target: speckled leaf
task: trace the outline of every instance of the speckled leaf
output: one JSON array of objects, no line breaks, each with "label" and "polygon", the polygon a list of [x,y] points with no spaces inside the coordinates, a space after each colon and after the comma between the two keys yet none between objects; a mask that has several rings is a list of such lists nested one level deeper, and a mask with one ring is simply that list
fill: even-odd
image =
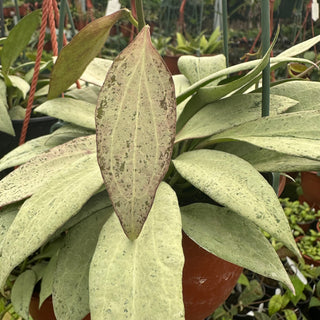
[{"label": "speckled leaf", "polygon": [[[176,96],[190,86],[190,84],[188,80],[185,76],[181,74],[177,74],[172,76],[174,83],[175,88],[175,92]],[[189,99],[190,98],[186,99],[179,104],[177,106],[176,114],[176,118],[178,119],[184,108],[186,104],[189,100]]]},{"label": "speckled leaf", "polygon": [[[238,95],[223,99],[207,105],[203,108],[191,118],[177,135],[176,138],[176,142],[187,139],[205,137],[241,124],[248,121],[261,118],[262,101],[261,94],[248,94],[244,95]],[[270,115],[275,115],[284,112],[290,107],[298,103],[297,101],[282,96],[270,95]]]},{"label": "speckled leaf", "polygon": [[56,270],[57,264],[58,254],[59,250],[57,250],[56,254],[53,256],[47,264],[43,271],[43,273],[41,281],[41,289],[39,295],[39,306],[41,306],[44,301],[51,295],[52,295],[52,291],[54,275]]},{"label": "speckled leaf", "polygon": [[0,122],[0,131],[14,136],[15,134],[14,128],[13,128],[11,120],[8,113],[7,96],[6,90],[6,86],[5,82],[1,79],[0,80],[0,115],[1,113]]},{"label": "speckled leaf", "polygon": [[[178,61],[178,65],[180,72],[187,77],[191,84],[195,83],[200,80],[214,73],[226,68],[226,57],[222,54],[217,54],[219,55],[200,57],[185,55],[180,57]],[[209,86],[217,85],[220,80],[224,78],[224,77],[212,81]]]},{"label": "speckled leaf", "polygon": [[184,153],[178,157],[173,161],[176,168],[183,177],[214,200],[251,221],[285,244],[289,248],[299,255],[299,253],[292,235],[288,222],[277,197],[271,186],[267,182],[249,163],[233,155],[219,151],[211,150],[198,150]]},{"label": "speckled leaf", "polygon": [[37,280],[36,275],[32,270],[27,270],[20,274],[15,281],[13,287],[12,286],[11,298],[14,309],[17,313],[25,319],[29,319],[29,307],[31,299],[32,294]]},{"label": "speckled leaf", "polygon": [[150,211],[156,190],[169,167],[175,131],[176,108],[173,81],[171,75],[157,51],[152,47],[149,29],[146,25],[135,39],[115,60],[109,71],[99,97],[96,114],[98,162],[109,194],[126,235],[131,239],[137,238]]},{"label": "speckled leaf", "polygon": [[18,212],[20,208],[20,205],[14,204],[15,205],[8,206],[4,208],[1,208],[0,213],[0,247],[1,249],[1,244],[4,237],[7,231],[12,223]]},{"label": "speckled leaf", "polygon": [[93,133],[93,132],[84,128],[75,126],[68,124],[58,129],[51,134],[43,136],[27,141],[22,145],[7,153],[4,157],[0,159],[0,171],[11,167],[18,166],[30,160],[30,159],[43,153],[58,145],[60,145],[78,137],[88,135]]},{"label": "speckled leaf", "polygon": [[0,207],[29,197],[34,193],[37,192],[46,181],[61,170],[66,170],[81,157],[90,154],[95,154],[95,135],[77,138],[60,146],[53,148],[48,152],[40,155],[32,159],[12,172],[0,181],[0,187],[1,191],[0,196]]},{"label": "speckled leaf", "polygon": [[305,111],[279,115],[272,117],[266,117],[243,124],[225,131],[219,134],[210,137],[207,141],[203,142],[202,146],[220,141],[231,140],[238,140],[250,143],[260,147],[275,151],[284,153],[295,156],[305,157],[311,159],[320,160],[320,151],[319,147],[320,143],[320,110],[318,111]]},{"label": "speckled leaf", "polygon": [[9,69],[22,52],[27,46],[33,34],[40,25],[41,21],[41,10],[37,10],[27,15],[22,19],[19,22],[10,32],[8,36],[4,42],[3,47],[1,54],[1,63],[3,72],[8,73]]},{"label": "speckled leaf", "polygon": [[18,214],[3,239],[2,254],[0,258],[1,267],[0,272],[0,281],[2,289],[7,277],[14,267],[16,266],[47,241],[55,232],[59,228],[68,220],[77,213],[90,197],[100,189],[103,183],[96,160],[96,154],[90,154],[81,158],[73,163],[72,167],[68,166],[62,169],[43,184],[32,197],[24,202]]},{"label": "speckled leaf", "polygon": [[122,9],[110,15],[94,20],[81,30],[78,34],[74,36],[70,43],[62,49],[52,71],[48,98],[50,99],[58,97],[61,93],[69,88],[72,84],[78,80],[83,73],[90,62],[97,56],[107,39],[111,28],[118,20],[129,15],[129,11],[126,9]]},{"label": "speckled leaf", "polygon": [[158,319],[184,319],[184,308],[182,294],[182,272],[184,261],[182,248],[181,217],[176,196],[172,189],[167,184],[161,183],[158,189],[152,209],[139,238],[131,242],[123,233],[116,215],[112,215],[104,226],[100,234],[98,243],[91,263],[89,277],[91,320],[107,320],[122,319],[141,320]]},{"label": "speckled leaf", "polygon": [[57,98],[52,100],[48,100],[35,109],[35,111],[44,114],[57,118],[70,123],[90,129],[95,129],[95,122],[94,117],[95,109],[95,105],[81,100],[77,100],[70,98]]},{"label": "speckled leaf", "polygon": [[237,141],[232,141],[234,142],[221,143],[216,146],[214,150],[218,150],[230,153],[240,157],[248,162],[257,170],[261,172],[287,172],[310,171],[320,171],[320,161],[313,160],[301,157],[292,156],[274,151],[269,150],[258,147],[248,143]]},{"label": "speckled leaf", "polygon": [[294,112],[306,110],[320,110],[320,101],[319,97],[320,87],[320,82],[316,81],[290,81],[271,87],[271,94],[277,94],[288,97],[295,100],[296,100],[300,103],[290,109],[289,112]]},{"label": "speckled leaf", "polygon": [[69,230],[65,240],[66,245],[59,253],[57,267],[53,285],[53,303],[56,317],[60,319],[77,320],[82,319],[90,312],[89,305],[89,267],[98,239],[101,229],[106,221],[113,212],[113,208],[109,207],[101,210],[81,222],[73,228]]},{"label": "speckled leaf", "polygon": [[289,278],[278,256],[270,243],[255,224],[243,217],[226,208],[203,203],[196,203],[181,208],[183,228],[187,235],[199,245],[208,251],[223,259],[262,275],[281,281],[290,286],[292,286]]},{"label": "speckled leaf", "polygon": [[84,72],[81,76],[80,79],[86,82],[91,83],[97,86],[102,86],[104,82],[107,73],[112,63],[112,60],[99,58],[94,58],[92,62],[87,66]]}]

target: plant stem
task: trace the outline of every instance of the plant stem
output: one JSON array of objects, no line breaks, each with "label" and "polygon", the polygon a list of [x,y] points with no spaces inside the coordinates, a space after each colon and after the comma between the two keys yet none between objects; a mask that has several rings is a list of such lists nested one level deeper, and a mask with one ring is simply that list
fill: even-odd
[{"label": "plant stem", "polygon": [[144,16],[143,5],[142,0],[135,0],[137,14],[138,20],[138,29],[140,32],[145,25],[145,23],[146,25]]}]

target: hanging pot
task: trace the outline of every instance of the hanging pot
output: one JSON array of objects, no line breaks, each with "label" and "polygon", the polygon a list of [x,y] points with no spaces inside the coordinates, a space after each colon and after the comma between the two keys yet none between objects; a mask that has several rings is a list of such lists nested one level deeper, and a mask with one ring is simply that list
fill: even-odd
[{"label": "hanging pot", "polygon": [[[29,124],[26,139],[26,141],[45,135],[50,133],[51,126],[58,121],[57,119],[52,117],[46,116],[31,118]],[[15,136],[10,135],[0,131],[0,159],[9,152],[18,146],[22,129],[23,124],[23,120],[13,120],[12,122],[15,133]],[[6,170],[0,173],[0,179],[4,177],[11,170]]]}]

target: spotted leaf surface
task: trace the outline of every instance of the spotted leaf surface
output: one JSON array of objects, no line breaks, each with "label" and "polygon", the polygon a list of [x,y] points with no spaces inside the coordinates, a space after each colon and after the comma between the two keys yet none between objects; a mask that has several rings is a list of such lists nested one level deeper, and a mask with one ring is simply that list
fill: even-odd
[{"label": "spotted leaf surface", "polygon": [[315,111],[304,111],[261,118],[257,120],[251,121],[225,131],[209,138],[202,145],[228,140],[239,140],[245,142],[267,149],[295,156],[305,157],[311,159],[320,160],[320,153],[319,148],[320,138],[320,110]]},{"label": "spotted leaf surface", "polygon": [[102,187],[103,183],[96,160],[96,154],[91,154],[83,156],[77,161],[73,163],[72,167],[68,166],[62,169],[51,177],[39,188],[35,194],[23,203],[20,210],[3,239],[3,244],[1,249],[2,253],[0,260],[1,267],[0,272],[0,281],[2,289],[7,277],[14,267],[15,267],[47,241],[52,235],[72,217],[78,213],[83,205]]},{"label": "spotted leaf surface", "polygon": [[109,194],[126,235],[131,239],[137,238],[151,208],[156,190],[167,170],[170,162],[175,131],[175,99],[173,82],[170,74],[156,50],[151,46],[149,27],[145,27],[136,38],[115,60],[108,73],[99,97],[96,112],[98,162]]},{"label": "spotted leaf surface", "polygon": [[139,238],[134,241],[130,241],[123,232],[116,215],[112,215],[105,224],[101,232],[90,267],[89,281],[91,320],[99,320],[129,319],[134,320],[167,319],[173,320],[184,319],[184,308],[182,296],[182,272],[184,261],[182,246],[181,217],[177,199],[173,190],[166,183],[161,183],[158,189],[152,209]]},{"label": "spotted leaf surface", "polygon": [[183,177],[214,200],[230,209],[248,219],[281,241],[290,249],[297,254],[299,254],[286,217],[275,193],[272,188],[260,174],[247,162],[233,155],[219,151],[211,150],[198,150],[184,153],[178,157],[173,161],[176,168]]},{"label": "spotted leaf surface", "polygon": [[[183,229],[192,240],[205,249],[223,259],[265,276],[271,278],[281,281],[291,287],[291,283],[287,274],[277,254],[270,243],[255,224],[229,209],[204,203],[195,203],[181,208]],[[231,250],[226,250],[227,246]]]}]

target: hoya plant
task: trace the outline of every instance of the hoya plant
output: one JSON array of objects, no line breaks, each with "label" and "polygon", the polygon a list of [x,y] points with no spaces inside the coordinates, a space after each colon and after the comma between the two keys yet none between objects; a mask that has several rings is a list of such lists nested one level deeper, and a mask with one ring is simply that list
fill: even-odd
[{"label": "hoya plant", "polygon": [[[53,68],[47,101],[37,107],[36,111],[61,119],[67,124],[49,135],[29,141],[0,159],[0,169],[19,166],[0,182],[1,231],[0,282],[3,294],[10,294],[16,311],[24,318],[28,318],[30,299],[35,286],[41,280],[39,289],[40,304],[51,294],[56,318],[80,320],[90,313],[92,319],[181,319],[185,317],[182,287],[184,259],[182,244],[182,230],[194,241],[207,251],[227,261],[282,282],[294,290],[289,278],[272,246],[261,231],[265,231],[288,247],[295,255],[300,256],[285,215],[274,190],[260,173],[308,170],[319,170],[319,106],[314,102],[319,100],[319,83],[297,81],[278,84],[271,89],[269,117],[261,118],[261,95],[259,91],[252,92],[270,58],[271,48],[263,58],[226,68],[224,55],[201,58],[190,56],[180,58],[179,65],[182,74],[172,77],[151,42],[149,29],[140,17],[138,24],[139,34],[113,62],[95,58],[107,39],[109,30],[120,19],[128,18],[135,23],[128,10],[123,9],[93,22],[83,28],[61,52]],[[320,41],[318,36],[292,48],[271,60],[272,69],[292,61],[313,64],[309,61],[295,57]],[[78,91],[68,89],[79,78],[89,84]],[[243,77],[233,80],[227,76],[247,70]]]}]

